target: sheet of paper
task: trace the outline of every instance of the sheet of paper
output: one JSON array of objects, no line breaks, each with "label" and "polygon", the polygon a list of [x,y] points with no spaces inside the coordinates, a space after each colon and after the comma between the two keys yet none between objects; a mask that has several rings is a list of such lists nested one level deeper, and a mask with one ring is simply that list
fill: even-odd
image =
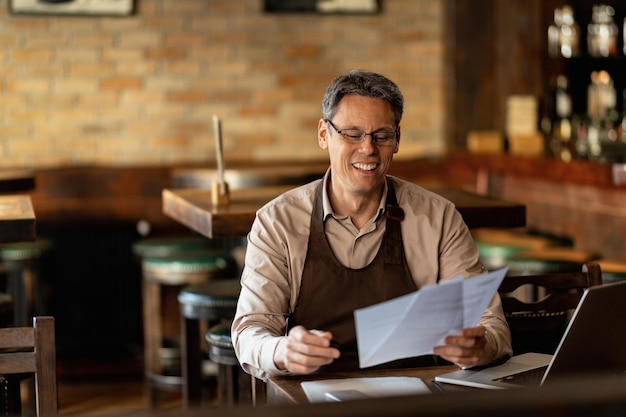
[{"label": "sheet of paper", "polygon": [[508,268],[503,268],[491,272],[466,279],[460,277],[449,280],[437,285],[428,285],[415,292],[367,308],[359,309],[354,311],[360,367],[364,368],[399,359],[431,354],[434,347],[440,344],[446,335],[457,333],[461,328],[476,326],[507,272]]},{"label": "sheet of paper", "polygon": [[310,402],[325,402],[332,401],[325,397],[326,392],[349,390],[356,390],[361,392],[370,397],[380,397],[422,394],[431,392],[427,386],[420,378],[412,377],[372,377],[366,378],[328,379],[329,380],[309,381],[301,382],[301,386]]}]

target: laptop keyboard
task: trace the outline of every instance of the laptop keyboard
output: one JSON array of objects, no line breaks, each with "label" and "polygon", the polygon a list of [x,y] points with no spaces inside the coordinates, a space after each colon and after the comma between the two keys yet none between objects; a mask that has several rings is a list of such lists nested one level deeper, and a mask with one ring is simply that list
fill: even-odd
[{"label": "laptop keyboard", "polygon": [[548,367],[546,366],[541,367],[518,373],[495,379],[495,381],[502,382],[517,384],[518,385],[533,386],[533,385],[537,386],[541,384],[541,381]]}]

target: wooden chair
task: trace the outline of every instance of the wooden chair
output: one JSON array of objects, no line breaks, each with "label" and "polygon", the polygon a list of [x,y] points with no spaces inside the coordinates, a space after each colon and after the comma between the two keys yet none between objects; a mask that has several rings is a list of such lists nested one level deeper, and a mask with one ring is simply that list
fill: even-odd
[{"label": "wooden chair", "polygon": [[[518,354],[529,352],[554,353],[564,333],[572,311],[576,308],[584,291],[588,287],[602,284],[602,275],[600,266],[596,263],[588,263],[583,265],[582,270],[578,272],[555,272],[531,275],[509,276],[505,277],[498,291],[501,298],[504,313],[512,333],[513,353]],[[521,294],[525,295],[527,300],[522,299]]]},{"label": "wooden chair", "polygon": [[34,374],[35,378],[36,412],[39,417],[54,417],[58,415],[58,405],[56,368],[55,329],[53,317],[33,317],[33,327],[12,327],[0,329],[0,376]]}]

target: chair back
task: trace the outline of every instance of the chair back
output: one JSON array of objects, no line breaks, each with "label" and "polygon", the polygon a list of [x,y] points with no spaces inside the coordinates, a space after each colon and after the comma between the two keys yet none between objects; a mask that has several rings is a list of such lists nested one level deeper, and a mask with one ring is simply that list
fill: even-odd
[{"label": "chair back", "polygon": [[602,284],[602,276],[600,266],[595,263],[586,263],[578,272],[555,272],[531,275],[518,275],[505,277],[498,290],[507,322],[511,330],[513,349],[515,355],[528,352],[534,352],[554,354],[568,324],[571,313],[577,306],[585,289],[589,287]]},{"label": "chair back", "polygon": [[58,413],[57,379],[56,366],[55,329],[53,317],[33,317],[33,327],[0,328],[0,375],[27,374],[34,374],[35,378],[36,412],[39,417],[56,417]]}]

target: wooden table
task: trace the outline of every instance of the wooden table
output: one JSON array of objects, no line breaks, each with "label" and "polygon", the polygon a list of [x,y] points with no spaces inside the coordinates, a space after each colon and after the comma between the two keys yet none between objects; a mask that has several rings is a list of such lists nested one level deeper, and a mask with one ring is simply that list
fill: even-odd
[{"label": "wooden table", "polygon": [[35,240],[35,217],[30,196],[19,194],[12,194],[33,190],[35,186],[34,174],[30,170],[16,169],[4,169],[0,171],[0,243],[11,243],[23,241],[31,241]]},{"label": "wooden table", "polygon": [[10,243],[24,241],[31,241],[35,240],[35,216],[30,197],[26,195],[0,195],[0,243]]},{"label": "wooden table", "polygon": [[[432,394],[368,399],[348,402],[308,403],[283,403],[252,407],[244,406],[211,408],[210,413],[212,417],[345,417],[414,417],[418,416],[439,417],[500,417],[505,416],[544,417],[548,416],[575,417],[586,416],[611,417],[622,414],[626,407],[626,386],[624,374],[598,377],[583,377],[541,387],[506,390],[488,390],[470,389],[469,391],[448,393],[449,384],[444,387],[446,395]],[[204,406],[185,410],[173,409],[149,410],[132,414],[138,417],[205,417],[208,409]]]},{"label": "wooden table", "polygon": [[288,403],[304,404],[309,402],[304,391],[301,387],[300,383],[304,381],[310,381],[328,379],[337,379],[393,376],[416,377],[421,379],[430,389],[433,394],[440,394],[444,392],[464,392],[477,389],[447,384],[439,384],[443,391],[435,386],[432,382],[435,376],[444,373],[458,370],[458,366],[450,365],[446,366],[385,370],[364,370],[349,372],[340,372],[325,374],[293,376],[285,376],[269,378],[266,385],[266,396],[267,404],[272,405]]},{"label": "wooden table", "polygon": [[[244,236],[248,233],[255,218],[256,212],[261,206],[283,192],[293,188],[293,185],[233,189],[230,193],[230,205],[216,206],[212,204],[211,189],[165,189],[162,193],[162,208],[166,215],[209,238],[219,238],[233,236]],[[469,228],[494,227],[521,227],[525,225],[526,212],[524,205],[483,196],[456,188],[441,186],[433,186],[428,188],[455,203]]]}]

